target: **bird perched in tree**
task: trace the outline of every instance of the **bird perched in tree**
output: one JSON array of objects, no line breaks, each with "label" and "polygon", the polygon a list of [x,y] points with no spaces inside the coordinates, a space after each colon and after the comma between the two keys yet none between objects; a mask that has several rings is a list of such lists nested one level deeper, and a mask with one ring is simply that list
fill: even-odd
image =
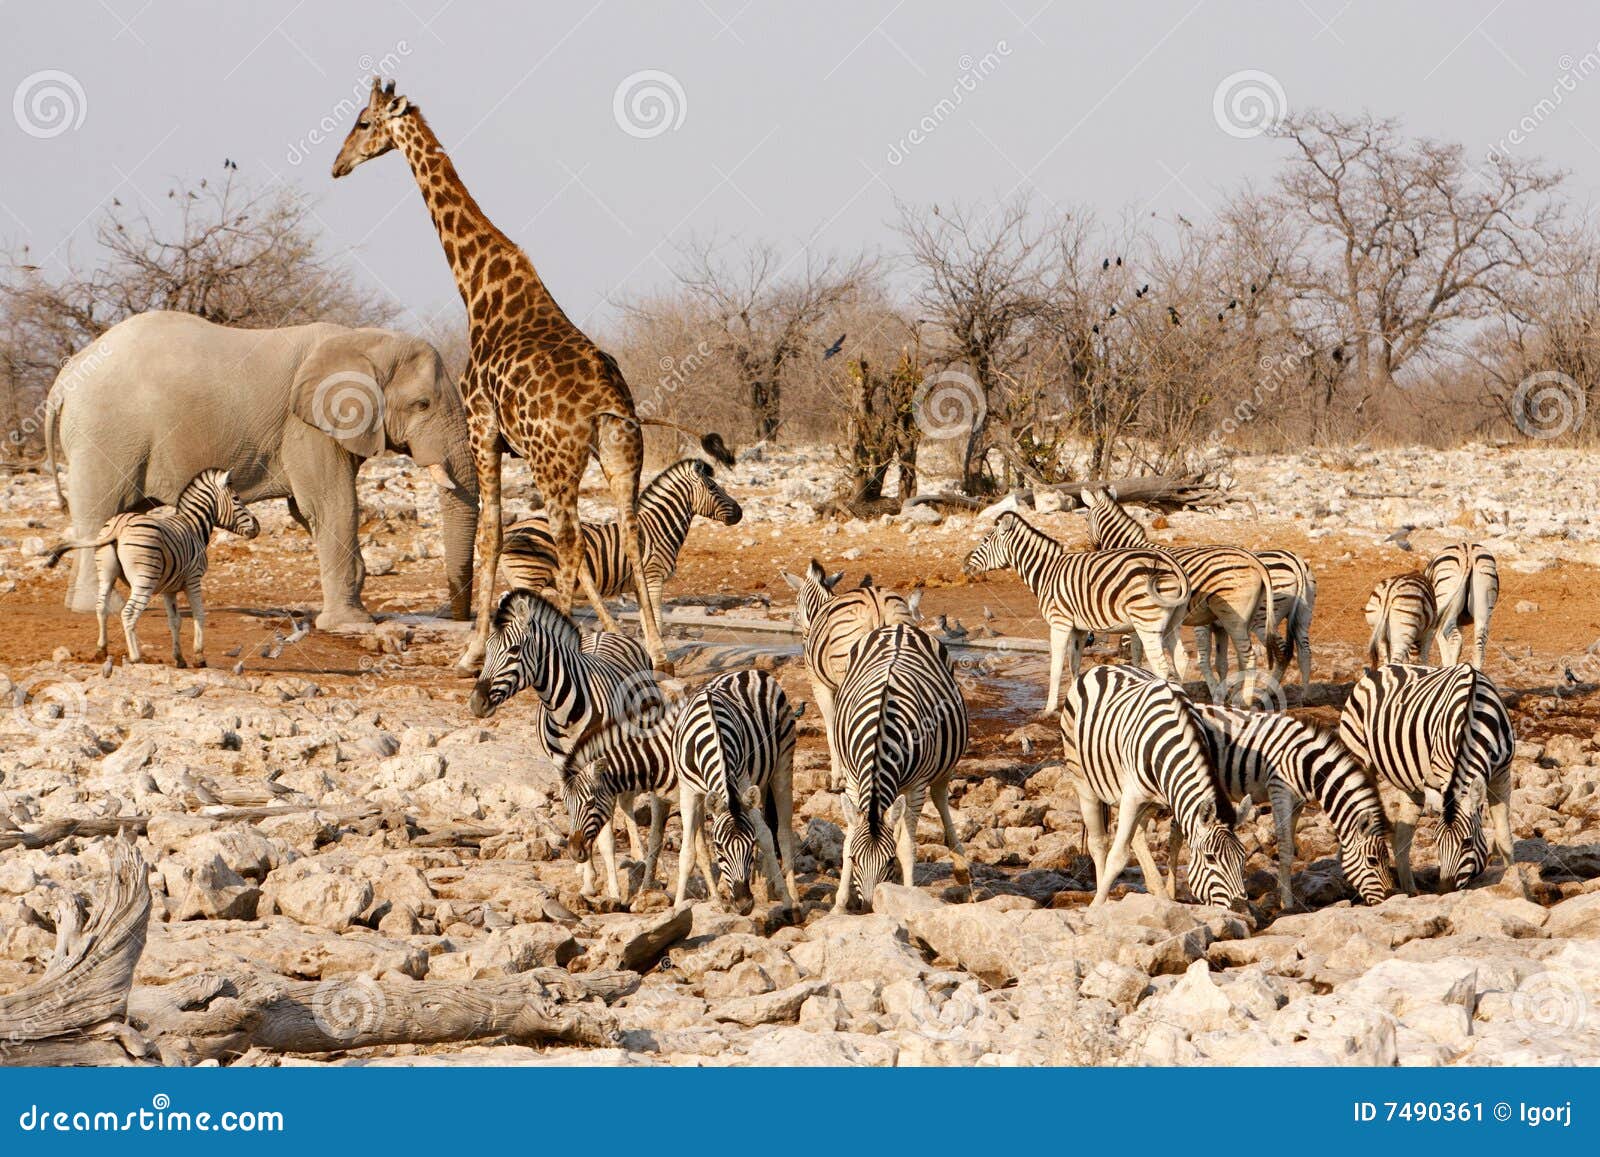
[{"label": "bird perched in tree", "polygon": [[823,355],[823,361],[828,360],[840,353],[847,336],[847,334],[841,334],[831,345],[825,348]]},{"label": "bird perched in tree", "polygon": [[1102,271],[1109,269],[1112,261],[1108,258],[1103,260],[1102,265]]},{"label": "bird perched in tree", "polygon": [[1170,321],[1173,326],[1177,326],[1181,325],[1181,318],[1175,308],[1169,305],[1167,309]]},{"label": "bird perched in tree", "polygon": [[226,158],[223,163],[225,169],[237,171],[238,167],[237,164],[230,159]]}]

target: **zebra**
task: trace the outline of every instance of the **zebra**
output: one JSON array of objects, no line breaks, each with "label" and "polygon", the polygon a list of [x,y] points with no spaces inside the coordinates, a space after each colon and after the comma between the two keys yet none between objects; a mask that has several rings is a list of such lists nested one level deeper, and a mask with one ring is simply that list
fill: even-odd
[{"label": "zebra", "polygon": [[260,523],[230,487],[228,470],[205,469],[184,487],[172,509],[145,513],[125,512],[108,519],[94,540],[58,542],[49,552],[46,564],[53,568],[70,549],[95,549],[98,581],[96,612],[98,627],[96,659],[105,659],[108,647],[108,603],[117,581],[125,582],[130,592],[120,613],[130,661],[143,662],[135,628],[153,596],[160,594],[165,602],[175,664],[181,668],[188,666],[181,651],[178,591],[185,592],[193,620],[193,646],[197,667],[207,666],[204,654],[205,610],[200,582],[208,567],[207,550],[212,530],[219,527],[248,540],[259,535]]},{"label": "zebra", "polygon": [[1437,611],[1434,588],[1423,574],[1409,573],[1389,577],[1379,582],[1368,599],[1364,612],[1366,621],[1372,629],[1367,650],[1367,666],[1376,667],[1391,663],[1426,662],[1430,648]]},{"label": "zebra", "polygon": [[[1291,883],[1298,816],[1306,800],[1317,800],[1338,834],[1340,864],[1347,882],[1365,904],[1378,904],[1393,891],[1389,826],[1377,788],[1332,731],[1323,731],[1288,715],[1210,705],[1194,705],[1210,754],[1228,798],[1237,802],[1247,797],[1258,804],[1270,803],[1276,830],[1279,861],[1279,894],[1285,909],[1295,904]],[[1168,861],[1169,872],[1175,875],[1181,831],[1175,824],[1171,826]]]},{"label": "zebra", "polygon": [[[742,519],[742,508],[715,480],[712,467],[701,459],[683,459],[662,471],[642,490],[637,505],[643,571],[653,600],[659,605],[662,589],[675,572],[679,553],[696,514],[732,526]],[[605,630],[618,631],[618,625],[603,602],[605,598],[635,593],[632,569],[622,545],[619,523],[581,523],[585,562],[581,572],[584,588]],[[541,514],[507,529],[500,564],[510,589],[539,592],[553,587],[558,563],[546,516]]]},{"label": "zebra", "polygon": [[896,593],[875,588],[867,578],[857,590],[838,595],[834,592],[844,572],[826,573],[820,563],[812,559],[803,578],[784,571],[781,576],[796,593],[795,624],[804,639],[803,656],[817,707],[822,719],[830,760],[829,790],[837,792],[842,788],[843,778],[836,737],[836,693],[847,672],[851,650],[860,639],[877,627],[915,623],[921,592],[916,590],[908,599]]},{"label": "zebra", "polygon": [[[1224,671],[1227,658],[1222,648],[1231,640],[1244,674],[1244,701],[1254,701],[1256,664],[1251,638],[1254,621],[1261,616],[1269,662],[1276,671],[1280,658],[1275,630],[1276,605],[1269,569],[1256,555],[1240,547],[1218,546],[1164,546],[1160,548],[1177,560],[1190,582],[1191,591],[1184,623],[1193,628],[1199,667],[1214,703],[1226,698],[1226,684],[1213,668],[1212,649],[1215,640]],[[1086,489],[1091,546],[1096,550],[1153,548],[1144,527],[1118,503],[1107,488]],[[1136,661],[1139,640],[1134,639]]]},{"label": "zebra", "polygon": [[955,828],[948,800],[950,775],[965,751],[970,737],[967,709],[946,650],[938,640],[916,625],[898,624],[877,627],[858,641],[851,654],[848,672],[838,691],[838,746],[844,773],[843,807],[847,818],[841,873],[833,910],[846,911],[853,899],[870,911],[873,892],[897,852],[904,885],[913,884],[917,822],[925,799],[931,796],[940,818],[957,886],[971,890],[970,865]]},{"label": "zebra", "polygon": [[1443,822],[1437,839],[1441,893],[1465,886],[1487,867],[1488,851],[1481,814],[1487,807],[1497,848],[1509,870],[1515,870],[1509,815],[1512,795],[1511,764],[1515,743],[1508,713],[1492,681],[1469,665],[1460,663],[1444,667],[1393,664],[1367,671],[1354,688],[1340,718],[1339,735],[1354,757],[1374,774],[1398,789],[1401,796],[1395,827],[1394,847],[1399,885],[1408,893],[1416,891],[1410,864],[1411,841],[1429,789],[1443,796]]},{"label": "zebra", "polygon": [[1038,598],[1041,613],[1050,628],[1051,663],[1046,718],[1054,715],[1060,703],[1063,670],[1069,663],[1074,677],[1080,668],[1083,641],[1090,632],[1135,633],[1159,675],[1184,677],[1188,662],[1177,637],[1190,600],[1191,588],[1183,569],[1169,553],[1152,549],[1070,552],[1011,510],[1000,515],[994,528],[967,557],[963,568],[968,575],[1012,567]]},{"label": "zebra", "polygon": [[[755,905],[750,885],[755,856],[759,853],[770,888],[781,896],[783,909],[795,911],[792,767],[796,733],[795,714],[775,675],[754,669],[729,673],[696,689],[684,702],[673,726],[670,745],[672,765],[677,779],[683,832],[675,903],[684,904],[693,864],[691,845],[704,843],[703,819],[709,811],[712,830],[710,855],[700,848],[702,871],[707,873],[706,860],[713,860],[727,898],[739,914],[747,915]],[[716,886],[708,873],[705,882],[714,895]]]},{"label": "zebra", "polygon": [[1495,557],[1481,544],[1464,542],[1447,547],[1429,562],[1425,574],[1433,589],[1437,606],[1434,628],[1438,638],[1442,665],[1454,665],[1460,659],[1463,640],[1461,628],[1470,623],[1474,628],[1474,656],[1467,661],[1480,671],[1484,665],[1490,620],[1499,592],[1499,577]]},{"label": "zebra", "polygon": [[[1078,793],[1086,835],[1096,871],[1096,894],[1091,906],[1103,905],[1131,850],[1138,857],[1148,890],[1164,896],[1160,873],[1141,834],[1146,820],[1158,806],[1167,808],[1191,849],[1190,890],[1202,903],[1244,910],[1244,848],[1232,830],[1237,815],[1214,763],[1199,714],[1180,689],[1164,679],[1135,667],[1102,665],[1083,673],[1069,687],[1060,717],[1067,766]],[[1117,830],[1107,850],[1105,808],[1118,806]]]},{"label": "zebra", "polygon": [[[1292,659],[1297,661],[1302,687],[1309,687],[1312,665],[1310,627],[1314,613],[1317,589],[1315,577],[1304,557],[1287,550],[1272,549],[1254,552],[1268,570],[1274,597],[1274,607],[1286,630],[1273,676],[1281,683]],[[1259,613],[1251,628],[1258,633],[1264,632],[1264,615]],[[1223,654],[1221,665],[1225,673],[1226,658]]]}]

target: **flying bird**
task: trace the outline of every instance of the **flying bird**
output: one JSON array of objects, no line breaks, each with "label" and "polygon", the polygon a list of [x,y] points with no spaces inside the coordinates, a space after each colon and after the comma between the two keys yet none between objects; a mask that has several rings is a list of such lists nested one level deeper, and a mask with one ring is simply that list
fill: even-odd
[{"label": "flying bird", "polygon": [[1381,541],[1385,543],[1393,543],[1404,551],[1412,551],[1413,547],[1409,540],[1409,536],[1416,528],[1414,524],[1404,524]]},{"label": "flying bird", "polygon": [[823,355],[823,361],[828,360],[840,353],[847,336],[847,334],[841,334],[831,345],[825,348]]}]

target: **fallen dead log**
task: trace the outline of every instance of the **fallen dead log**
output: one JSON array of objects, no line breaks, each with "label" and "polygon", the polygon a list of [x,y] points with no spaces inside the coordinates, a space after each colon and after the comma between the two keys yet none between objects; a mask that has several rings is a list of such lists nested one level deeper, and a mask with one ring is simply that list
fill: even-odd
[{"label": "fallen dead log", "polygon": [[[1044,491],[1061,495],[1081,503],[1085,489],[1113,487],[1121,502],[1166,511],[1188,508],[1212,508],[1244,500],[1200,477],[1186,478],[1152,475],[1120,479],[1076,481],[1014,491],[1018,501],[1034,504],[1037,492]],[[914,496],[906,506],[929,504],[968,510],[979,510],[991,505],[994,500],[982,500],[947,492]]]},{"label": "fallen dead log", "polygon": [[567,982],[548,986],[537,972],[470,982],[372,980],[354,976],[304,982],[265,972],[199,973],[167,985],[141,986],[129,1000],[130,1018],[160,1050],[164,1063],[191,1064],[206,1060],[232,1061],[253,1049],[312,1054],[401,1045],[457,1043],[488,1039],[527,1044],[561,1043],[611,1047],[619,1038],[613,1016],[595,1004],[567,1004],[560,999]]},{"label": "fallen dead log", "polygon": [[[32,850],[49,846],[75,836],[89,838],[128,833],[135,835],[146,835],[150,816],[142,814],[124,814],[116,816],[93,816],[52,820],[29,828],[0,831],[0,851],[19,846]],[[252,822],[271,817],[319,810],[311,805],[280,805],[245,807],[207,805],[194,814],[204,819],[221,823],[239,821]],[[379,813],[374,808],[363,811],[338,815],[334,818],[342,825],[355,824]]]},{"label": "fallen dead log", "polygon": [[157,1050],[127,1023],[128,996],[135,967],[144,948],[151,905],[147,864],[130,843],[119,840],[113,848],[109,883],[86,924],[83,906],[77,902],[65,903],[57,917],[57,943],[52,961],[36,982],[0,998],[0,1065],[118,1065],[155,1061]]}]

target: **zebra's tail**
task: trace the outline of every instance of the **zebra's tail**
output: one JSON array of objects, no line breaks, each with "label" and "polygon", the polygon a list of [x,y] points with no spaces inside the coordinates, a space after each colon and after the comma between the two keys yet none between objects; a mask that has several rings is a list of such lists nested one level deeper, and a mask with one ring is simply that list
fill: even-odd
[{"label": "zebra's tail", "polygon": [[771,788],[770,784],[764,794],[762,809],[763,815],[768,831],[772,837],[775,857],[778,861],[781,868],[787,869],[788,865],[783,863],[782,848],[782,842],[777,840],[776,835],[779,830],[779,819],[775,792]]},{"label": "zebra's tail", "polygon": [[[1448,603],[1436,606],[1434,625],[1442,633],[1446,631],[1453,630],[1459,633],[1459,623],[1462,613],[1466,610],[1469,597],[1475,593],[1476,577],[1469,552],[1466,562],[1466,568],[1454,590]],[[1429,586],[1433,585],[1430,577]]]},{"label": "zebra's tail", "polygon": [[1379,605],[1375,623],[1369,639],[1367,651],[1367,667],[1375,669],[1380,666],[1379,659],[1379,645],[1386,633],[1388,625],[1388,599],[1382,599]]},{"label": "zebra's tail", "polygon": [[91,541],[78,541],[66,540],[57,544],[50,549],[46,557],[46,566],[53,569],[64,555],[70,551],[80,549],[95,549],[109,544],[115,541],[115,534],[109,534]]},{"label": "zebra's tail", "polygon": [[[1252,562],[1260,583],[1261,596],[1264,601],[1264,641],[1269,668],[1276,670],[1282,654],[1275,630],[1275,597],[1272,585],[1270,572],[1264,563],[1252,552],[1247,552]],[[1247,620],[1246,641],[1248,645],[1248,622]]]}]

